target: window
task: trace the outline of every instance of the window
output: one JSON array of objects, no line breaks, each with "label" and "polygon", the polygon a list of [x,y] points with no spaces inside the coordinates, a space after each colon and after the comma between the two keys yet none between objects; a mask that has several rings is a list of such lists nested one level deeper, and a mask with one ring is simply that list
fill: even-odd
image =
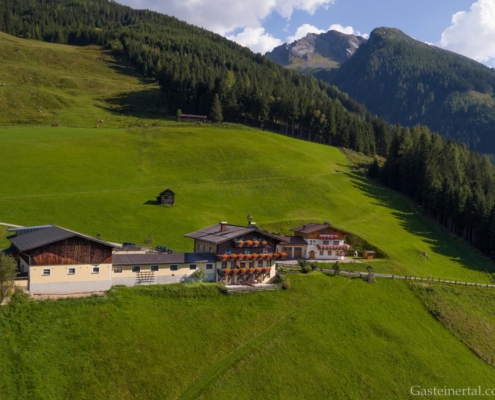
[{"label": "window", "polygon": [[201,246],[202,245],[198,244],[198,250],[201,250]]},{"label": "window", "polygon": [[139,266],[132,266],[132,272],[135,273],[139,273],[141,271],[141,267]]},{"label": "window", "polygon": [[42,271],[42,275],[45,276],[50,276],[51,270],[49,269],[43,269]]},{"label": "window", "polygon": [[245,249],[244,252],[244,254],[251,254],[251,249]]},{"label": "window", "polygon": [[221,268],[227,268],[227,262],[222,262],[221,264]]},{"label": "window", "polygon": [[240,265],[241,268],[245,268],[245,262],[241,262]]},{"label": "window", "polygon": [[324,255],[324,251],[320,251],[319,253],[322,257]]},{"label": "window", "polygon": [[231,268],[235,268],[236,267],[236,263],[237,262],[233,261],[231,263]]},{"label": "window", "polygon": [[189,264],[189,269],[192,270],[196,270],[197,268],[196,264],[191,264],[190,266]]},{"label": "window", "polygon": [[212,248],[210,245],[209,249],[209,253],[212,253]]},{"label": "window", "polygon": [[329,245],[329,241],[328,240],[324,240],[323,243],[323,245]]},{"label": "window", "polygon": [[269,267],[271,266],[271,260],[267,260],[266,262],[266,266]]},{"label": "window", "polygon": [[249,268],[253,268],[254,266],[254,262],[252,261],[248,263],[249,267]]},{"label": "window", "polygon": [[76,268],[68,268],[68,274],[73,275],[76,273]]},{"label": "window", "polygon": [[336,240],[337,241],[333,241],[334,246],[335,245],[339,245],[340,241]]},{"label": "window", "polygon": [[266,248],[263,248],[263,252],[264,254],[268,254],[268,248],[264,247]]},{"label": "window", "polygon": [[263,262],[264,261],[260,260],[258,262],[258,267],[263,267]]},{"label": "window", "polygon": [[332,255],[332,251],[328,251],[327,253],[329,257],[330,256]]},{"label": "window", "polygon": [[178,270],[178,266],[176,265],[170,265],[170,270],[172,271],[176,271]]},{"label": "window", "polygon": [[114,273],[122,273],[123,269],[123,267],[121,266],[114,266]]},{"label": "window", "polygon": [[225,254],[230,255],[231,255],[231,249],[226,249],[225,252]]},{"label": "window", "polygon": [[150,269],[152,272],[158,272],[159,270],[159,266],[157,265],[153,265],[155,266],[151,266]]},{"label": "window", "polygon": [[204,245],[204,252],[206,252],[206,245]]},{"label": "window", "polygon": [[206,264],[206,270],[212,270],[213,268],[213,264]]},{"label": "window", "polygon": [[98,267],[93,267],[92,269],[92,273],[95,274],[99,274],[100,270],[100,268]]}]

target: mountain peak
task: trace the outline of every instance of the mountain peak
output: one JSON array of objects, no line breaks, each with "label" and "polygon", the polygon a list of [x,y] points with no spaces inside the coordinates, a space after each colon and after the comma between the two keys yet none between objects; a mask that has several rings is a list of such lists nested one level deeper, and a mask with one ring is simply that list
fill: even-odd
[{"label": "mountain peak", "polygon": [[291,43],[284,44],[275,48],[271,52],[267,52],[266,56],[275,62],[281,65],[298,70],[308,70],[321,68],[326,69],[336,68],[353,56],[356,51],[367,40],[363,37],[332,30],[321,34],[309,33],[304,37]]}]

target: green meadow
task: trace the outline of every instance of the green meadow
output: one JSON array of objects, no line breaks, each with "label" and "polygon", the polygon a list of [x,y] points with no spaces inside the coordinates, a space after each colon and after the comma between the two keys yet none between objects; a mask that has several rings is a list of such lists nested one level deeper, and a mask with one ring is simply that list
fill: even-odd
[{"label": "green meadow", "polygon": [[[486,282],[490,279],[484,271],[493,271],[492,262],[443,232],[436,224],[421,216],[407,198],[375,185],[351,171],[348,160],[338,149],[297,140],[271,133],[239,127],[201,126],[164,122],[162,127],[92,129],[84,128],[21,127],[0,129],[1,147],[0,192],[1,222],[23,225],[55,224],[115,242],[131,241],[142,244],[148,236],[153,238],[153,244],[163,244],[177,251],[192,251],[192,241],[182,236],[187,233],[223,221],[244,225],[250,211],[259,227],[278,233],[288,233],[290,228],[305,222],[327,220],[336,226],[356,234],[383,250],[390,258],[387,263],[377,264],[377,271]],[[176,206],[166,207],[153,204],[156,195],[168,186],[176,192]],[[429,261],[422,257],[421,252],[429,253]]]},{"label": "green meadow", "polygon": [[215,285],[176,285],[112,289],[106,298],[97,297],[11,304],[0,313],[0,354],[2,359],[0,385],[1,398],[153,399],[316,398],[387,399],[408,398],[411,386],[491,387],[495,376],[493,368],[477,357],[432,317],[405,283],[381,280],[376,285],[341,277],[329,277],[315,272],[309,275],[290,276],[291,290],[236,296],[222,295]]},{"label": "green meadow", "polygon": [[[192,251],[192,241],[183,234],[223,221],[244,225],[249,212],[261,229],[285,234],[301,223],[327,221],[360,237],[383,251],[389,258],[343,265],[343,269],[365,270],[366,265],[373,265],[374,271],[490,283],[495,264],[418,212],[414,204],[405,197],[373,183],[354,171],[353,164],[341,150],[238,125],[181,123],[165,118],[159,88],[98,47],[75,48],[14,38],[0,33],[0,222],[21,225],[55,224],[114,242],[130,241],[143,244],[148,239],[178,251]],[[314,273],[289,277],[291,289],[238,296],[224,295],[215,284],[193,284],[113,289],[104,297],[35,301],[17,299],[0,310],[0,398],[12,399],[251,398],[408,398],[411,385],[430,387],[490,387],[494,386],[492,324],[493,292],[457,287],[411,285],[404,282],[379,280],[373,286],[360,280]],[[167,207],[154,204],[155,196],[166,187],[176,191],[176,205]],[[8,247],[7,232],[0,224],[0,249]]]}]

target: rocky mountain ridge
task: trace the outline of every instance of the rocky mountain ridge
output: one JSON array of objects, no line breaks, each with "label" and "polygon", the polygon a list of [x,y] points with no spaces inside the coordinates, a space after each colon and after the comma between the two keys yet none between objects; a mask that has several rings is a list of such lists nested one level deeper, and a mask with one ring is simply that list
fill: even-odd
[{"label": "rocky mountain ridge", "polygon": [[302,39],[276,47],[271,52],[267,52],[266,56],[280,65],[297,70],[304,71],[315,69],[329,69],[336,68],[353,56],[358,48],[367,41],[364,37],[346,34],[333,30],[321,34],[309,33]]}]

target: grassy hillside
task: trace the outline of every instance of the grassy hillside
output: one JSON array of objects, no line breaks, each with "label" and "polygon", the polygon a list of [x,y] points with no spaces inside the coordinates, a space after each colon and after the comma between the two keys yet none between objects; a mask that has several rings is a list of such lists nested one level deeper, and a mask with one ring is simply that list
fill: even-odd
[{"label": "grassy hillside", "polygon": [[[137,117],[153,117],[162,115],[162,100],[158,85],[151,80],[146,80],[126,65],[113,58],[110,53],[96,46],[78,47],[21,39],[0,32],[0,125],[39,124],[43,125],[60,124],[65,126],[94,127],[98,124],[102,126],[124,126],[138,122]],[[97,122],[103,119],[104,123]]]},{"label": "grassy hillside", "polygon": [[429,315],[404,282],[381,281],[374,285],[338,277],[332,278],[314,273],[308,276],[293,276],[291,290],[260,293],[244,296],[224,296],[213,286],[174,286],[113,289],[107,299],[94,297],[85,299],[36,302],[8,306],[0,316],[0,356],[2,360],[0,386],[3,398],[89,398],[93,399],[170,398],[295,398],[406,398],[413,384],[442,387],[490,386],[494,376],[494,370],[478,358]]}]

